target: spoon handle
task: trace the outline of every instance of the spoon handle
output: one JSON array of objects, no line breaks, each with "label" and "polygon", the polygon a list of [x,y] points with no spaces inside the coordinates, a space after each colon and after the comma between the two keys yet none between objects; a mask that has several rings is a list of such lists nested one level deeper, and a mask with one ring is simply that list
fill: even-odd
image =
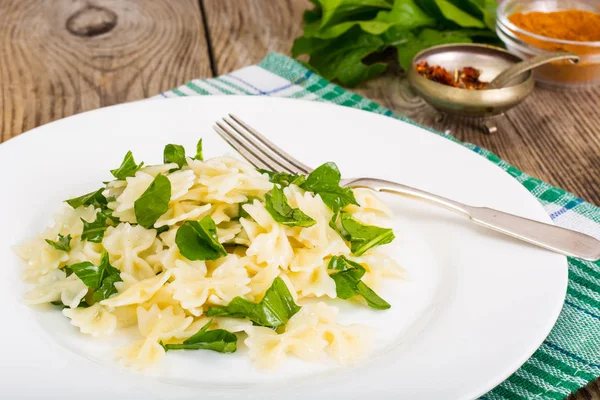
[{"label": "spoon handle", "polygon": [[577,54],[568,52],[562,52],[558,53],[544,54],[536,56],[524,61],[520,62],[505,70],[492,80],[487,89],[498,89],[505,86],[516,77],[521,74],[530,70],[551,62],[562,60],[569,60],[574,63],[579,62],[579,57]]}]

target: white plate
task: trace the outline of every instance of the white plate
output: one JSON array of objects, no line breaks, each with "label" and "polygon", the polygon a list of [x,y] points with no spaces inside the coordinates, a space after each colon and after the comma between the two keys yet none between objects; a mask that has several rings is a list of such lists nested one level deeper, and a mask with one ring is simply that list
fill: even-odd
[{"label": "white plate", "polygon": [[210,157],[233,152],[212,130],[212,122],[232,111],[299,158],[312,166],[335,160],[345,177],[364,175],[399,181],[470,204],[496,208],[545,222],[551,221],[540,205],[519,183],[496,166],[471,151],[417,127],[386,117],[329,104],[260,97],[233,97],[225,96],[146,101],[96,110],[39,127],[0,146],[0,171],[2,178],[0,205],[0,259],[3,275],[0,286],[2,356],[0,360],[0,398],[109,398],[113,400],[137,398],[255,398],[318,399],[345,395],[349,398],[472,399],[495,387],[525,362],[546,337],[560,313],[567,287],[567,259],[475,226],[461,217],[416,200],[389,195],[383,196],[397,216],[395,223],[397,239],[392,251],[411,276],[406,282],[390,281],[379,293],[393,305],[388,312],[344,306],[341,313],[343,322],[363,321],[376,327],[379,334],[372,357],[355,366],[345,368],[290,360],[275,372],[256,371],[243,354],[223,355],[206,351],[170,353],[161,365],[140,375],[121,368],[113,360],[114,343],[109,339],[98,341],[83,336],[56,310],[33,310],[19,303],[23,288],[19,278],[23,266],[9,248],[44,227],[62,200],[96,189],[101,181],[110,179],[109,169],[117,167],[126,151],[131,149],[139,162],[160,163],[165,143],[183,144],[191,153],[199,136],[204,138],[205,155]]}]

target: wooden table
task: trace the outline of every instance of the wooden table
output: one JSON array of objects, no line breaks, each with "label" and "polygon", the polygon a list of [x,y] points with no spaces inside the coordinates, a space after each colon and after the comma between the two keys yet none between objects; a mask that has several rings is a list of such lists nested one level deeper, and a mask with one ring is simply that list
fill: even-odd
[{"label": "wooden table", "polygon": [[[310,6],[308,0],[51,0],[0,0],[0,142],[45,123],[91,109],[144,98],[172,88],[193,78],[212,77],[257,62],[270,50],[289,54],[293,39],[301,33],[302,12]],[[398,70],[392,68],[385,76],[366,83],[355,90],[399,113],[440,130],[449,130],[457,138],[487,148],[525,172],[571,192],[596,205],[600,204],[600,89],[580,92],[559,92],[538,88],[524,104],[497,119],[498,133],[484,135],[479,122],[454,118],[442,118],[415,96]],[[600,398],[600,386],[597,382],[572,398]]]}]

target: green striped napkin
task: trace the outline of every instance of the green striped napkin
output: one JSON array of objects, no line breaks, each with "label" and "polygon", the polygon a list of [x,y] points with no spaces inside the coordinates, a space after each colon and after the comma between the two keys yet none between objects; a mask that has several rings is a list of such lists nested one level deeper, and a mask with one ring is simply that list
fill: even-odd
[{"label": "green striped napkin", "polygon": [[[552,332],[532,357],[516,372],[503,383],[485,395],[482,399],[561,399],[600,375],[600,262],[593,263],[569,258],[569,285],[564,307]],[[257,65],[247,67],[217,78],[191,81],[180,87],[161,94],[157,97],[174,97],[196,95],[224,95],[235,94],[277,96],[329,102],[382,114],[414,124],[412,120],[395,114],[374,102],[346,90],[325,80],[289,57],[280,54],[272,53]],[[499,166],[521,183],[537,198],[557,225],[582,232],[600,238],[600,209],[567,192],[523,173],[487,150],[469,143],[461,143],[451,136],[432,131],[472,150]]]}]

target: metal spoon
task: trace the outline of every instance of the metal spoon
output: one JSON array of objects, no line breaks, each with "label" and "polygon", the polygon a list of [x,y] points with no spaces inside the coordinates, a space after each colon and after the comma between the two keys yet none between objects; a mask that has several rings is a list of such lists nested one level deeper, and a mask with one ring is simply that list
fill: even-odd
[{"label": "metal spoon", "polygon": [[521,74],[530,70],[551,62],[562,60],[568,60],[574,64],[578,63],[580,58],[577,54],[568,52],[558,52],[560,53],[545,54],[539,55],[518,63],[505,70],[493,79],[488,86],[488,89],[499,89],[506,86],[516,77]]}]

